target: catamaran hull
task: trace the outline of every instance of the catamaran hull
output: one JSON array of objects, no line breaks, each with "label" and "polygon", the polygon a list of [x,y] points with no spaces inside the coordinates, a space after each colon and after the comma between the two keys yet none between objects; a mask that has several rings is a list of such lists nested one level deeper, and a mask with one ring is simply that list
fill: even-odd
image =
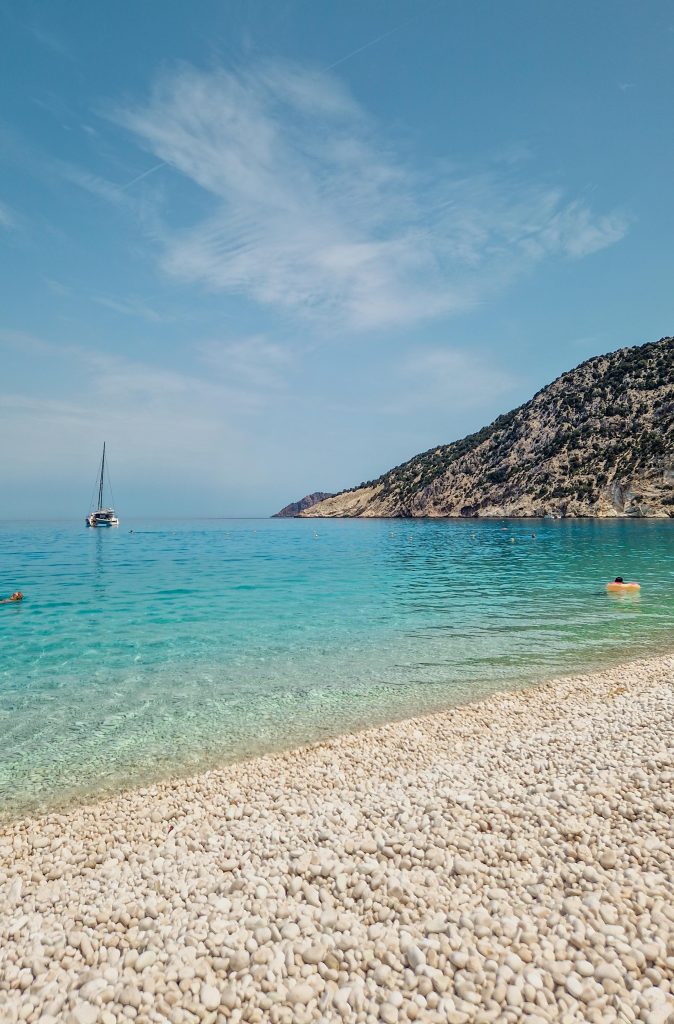
[{"label": "catamaran hull", "polygon": [[86,526],[94,528],[102,528],[119,527],[119,519],[116,518],[108,520],[97,520],[92,516],[90,516],[85,519]]}]

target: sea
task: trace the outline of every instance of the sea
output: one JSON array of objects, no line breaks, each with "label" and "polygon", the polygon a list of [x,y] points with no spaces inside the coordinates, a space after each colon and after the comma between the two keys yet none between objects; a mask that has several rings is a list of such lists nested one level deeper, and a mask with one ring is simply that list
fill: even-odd
[{"label": "sea", "polygon": [[[155,520],[124,520],[118,529],[86,529],[82,523],[0,523],[0,594],[23,590],[23,603],[0,605],[0,816],[33,813],[157,780],[464,703],[495,691],[531,685],[560,674],[582,672],[674,648],[674,521],[371,520]],[[641,582],[639,594],[608,595],[604,583],[618,575]]]}]

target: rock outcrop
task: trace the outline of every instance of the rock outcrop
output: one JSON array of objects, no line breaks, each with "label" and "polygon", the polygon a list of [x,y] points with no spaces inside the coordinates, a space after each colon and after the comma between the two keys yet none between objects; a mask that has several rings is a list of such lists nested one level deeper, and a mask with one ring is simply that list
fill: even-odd
[{"label": "rock outcrop", "polygon": [[522,406],[496,419],[492,424],[459,441],[430,450],[370,481],[312,506],[301,515],[313,517],[530,517],[549,515],[569,517],[674,517],[674,338],[668,336],[660,341],[595,357],[557,378]]},{"label": "rock outcrop", "polygon": [[306,496],[299,501],[291,503],[272,516],[272,518],[278,518],[297,517],[302,512],[325,500],[333,497],[333,493],[323,492],[315,492]]}]

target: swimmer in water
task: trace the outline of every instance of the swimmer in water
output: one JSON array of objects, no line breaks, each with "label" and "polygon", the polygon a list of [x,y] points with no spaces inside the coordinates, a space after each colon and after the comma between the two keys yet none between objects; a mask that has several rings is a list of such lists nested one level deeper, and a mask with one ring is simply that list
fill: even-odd
[{"label": "swimmer in water", "polygon": [[15,591],[9,598],[1,599],[0,603],[8,603],[17,602],[23,600],[24,594],[20,591]]}]

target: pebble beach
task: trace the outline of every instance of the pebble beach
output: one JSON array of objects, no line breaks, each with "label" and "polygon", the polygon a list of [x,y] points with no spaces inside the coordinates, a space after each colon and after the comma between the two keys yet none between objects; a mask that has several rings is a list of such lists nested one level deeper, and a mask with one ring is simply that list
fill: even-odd
[{"label": "pebble beach", "polygon": [[492,697],[470,705],[349,735],[291,752],[269,756],[0,826],[0,1021],[48,1024],[114,1024],[125,1021],[182,1024],[352,1022],[482,1024],[489,1022],[674,1022],[674,656],[662,656]]}]

